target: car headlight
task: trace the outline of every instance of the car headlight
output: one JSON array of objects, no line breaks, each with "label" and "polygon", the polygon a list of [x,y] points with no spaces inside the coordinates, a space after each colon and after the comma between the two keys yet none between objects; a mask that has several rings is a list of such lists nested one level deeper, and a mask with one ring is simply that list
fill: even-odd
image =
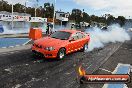
[{"label": "car headlight", "polygon": [[53,47],[46,47],[45,49],[49,51],[55,50],[55,48]]}]

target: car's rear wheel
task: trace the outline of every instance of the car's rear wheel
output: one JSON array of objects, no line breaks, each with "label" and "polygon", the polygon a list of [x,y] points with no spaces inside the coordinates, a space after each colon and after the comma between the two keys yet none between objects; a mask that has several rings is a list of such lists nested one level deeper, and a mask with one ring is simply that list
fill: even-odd
[{"label": "car's rear wheel", "polygon": [[88,43],[84,44],[82,51],[84,52],[88,50]]},{"label": "car's rear wheel", "polygon": [[60,60],[64,58],[66,53],[65,50],[66,52],[65,48],[61,48],[58,52],[58,59],[60,59]]}]

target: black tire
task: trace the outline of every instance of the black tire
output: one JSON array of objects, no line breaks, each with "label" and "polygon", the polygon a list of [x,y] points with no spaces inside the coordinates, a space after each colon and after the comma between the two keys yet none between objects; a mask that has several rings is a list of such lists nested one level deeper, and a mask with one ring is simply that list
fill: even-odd
[{"label": "black tire", "polygon": [[84,44],[82,51],[85,52],[88,48],[88,43]]},{"label": "black tire", "polygon": [[65,48],[61,48],[58,52],[57,57],[60,61],[61,60],[65,57],[66,53],[66,52]]}]

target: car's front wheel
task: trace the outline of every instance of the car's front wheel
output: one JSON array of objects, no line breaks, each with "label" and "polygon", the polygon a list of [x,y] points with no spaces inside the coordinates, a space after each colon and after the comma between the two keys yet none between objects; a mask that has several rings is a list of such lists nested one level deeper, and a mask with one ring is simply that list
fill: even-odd
[{"label": "car's front wheel", "polygon": [[64,58],[66,53],[65,50],[66,52],[65,48],[61,48],[58,52],[58,59],[60,59],[60,60]]}]

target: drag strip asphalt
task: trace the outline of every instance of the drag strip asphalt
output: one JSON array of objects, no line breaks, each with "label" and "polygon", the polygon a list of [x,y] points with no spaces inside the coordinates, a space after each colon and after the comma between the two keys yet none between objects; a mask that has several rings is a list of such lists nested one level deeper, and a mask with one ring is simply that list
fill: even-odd
[{"label": "drag strip asphalt", "polygon": [[85,67],[87,72],[90,73],[92,73],[98,69],[103,63],[107,61],[107,60],[121,45],[121,43],[109,43],[111,44],[107,44],[104,48],[96,49],[94,51],[90,52],[83,52],[79,51],[75,53],[70,54],[65,57],[64,60],[57,60],[53,59],[49,60],[46,60],[42,58],[36,58],[32,57],[32,54],[30,49],[26,49],[7,53],[3,54],[0,54],[0,80],[1,80],[0,84],[0,88],[12,88],[10,87],[16,88],[14,87],[27,88],[29,87],[34,88],[75,88],[81,86],[77,83],[76,78],[78,73],[77,72],[77,67],[81,64]]}]

